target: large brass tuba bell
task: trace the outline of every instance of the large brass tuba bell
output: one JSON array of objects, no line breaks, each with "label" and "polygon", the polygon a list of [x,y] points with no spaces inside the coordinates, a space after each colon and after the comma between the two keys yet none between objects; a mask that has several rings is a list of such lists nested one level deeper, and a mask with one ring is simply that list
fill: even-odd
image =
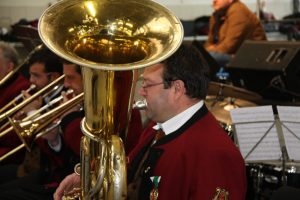
[{"label": "large brass tuba bell", "polygon": [[39,33],[43,41],[53,52],[66,59],[81,66],[84,80],[84,102],[85,116],[81,126],[84,136],[81,142],[81,184],[82,190],[81,199],[126,199],[126,166],[124,148],[119,135],[126,132],[130,114],[134,91],[139,69],[160,62],[174,53],[181,43],[183,38],[183,29],[179,19],[172,14],[169,10],[158,4],[149,0],[63,0],[48,8],[41,17],[39,23]]}]

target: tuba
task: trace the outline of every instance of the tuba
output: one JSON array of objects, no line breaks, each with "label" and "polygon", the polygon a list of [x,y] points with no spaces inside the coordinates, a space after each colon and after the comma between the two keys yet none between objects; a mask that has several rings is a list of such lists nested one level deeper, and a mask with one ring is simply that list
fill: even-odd
[{"label": "tuba", "polygon": [[84,135],[81,141],[81,167],[80,171],[81,185],[80,199],[126,199],[127,194],[126,177],[126,161],[123,143],[120,135],[126,135],[131,112],[136,83],[138,77],[139,69],[149,66],[164,60],[176,51],[183,39],[183,28],[180,20],[164,7],[150,0],[64,0],[58,2],[47,9],[42,15],[39,21],[39,34],[45,45],[60,57],[82,66],[82,70],[84,86],[84,103],[85,117],[81,123],[81,128]]}]

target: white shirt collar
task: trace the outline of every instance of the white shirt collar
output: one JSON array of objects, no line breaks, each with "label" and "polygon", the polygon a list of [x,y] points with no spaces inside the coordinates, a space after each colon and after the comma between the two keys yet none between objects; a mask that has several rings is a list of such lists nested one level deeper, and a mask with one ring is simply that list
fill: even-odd
[{"label": "white shirt collar", "polygon": [[178,129],[190,119],[203,105],[204,103],[202,99],[201,101],[200,101],[177,115],[163,123],[158,123],[152,128],[156,130],[161,129],[165,132],[166,136],[167,135],[177,130]]}]

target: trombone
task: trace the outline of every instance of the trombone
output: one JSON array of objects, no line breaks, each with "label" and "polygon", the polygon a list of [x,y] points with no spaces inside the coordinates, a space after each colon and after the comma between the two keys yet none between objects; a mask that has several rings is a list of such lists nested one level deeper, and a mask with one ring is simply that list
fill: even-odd
[{"label": "trombone", "polygon": [[52,126],[48,127],[52,122],[60,116],[65,113],[73,107],[82,102],[83,102],[83,93],[82,93],[62,104],[50,111],[42,115],[41,115],[34,119],[30,119],[25,121],[20,121],[9,119],[14,129],[22,142],[22,144],[12,150],[1,157],[0,158],[0,162],[9,156],[13,154],[21,149],[25,147],[29,151],[31,151],[32,142],[36,139],[47,133],[54,128],[60,124],[55,124]]},{"label": "trombone", "polygon": [[0,87],[4,85],[13,75],[19,71],[21,67],[25,66],[25,65],[29,60],[33,54],[37,52],[38,50],[42,49],[43,45],[44,44],[39,44],[41,45],[36,46],[27,56],[24,61],[10,72],[3,78],[0,81]]},{"label": "trombone", "polygon": [[66,75],[61,75],[61,76],[48,85],[43,88],[34,94],[30,97],[26,99],[13,108],[5,112],[0,114],[0,122],[4,121],[3,120],[8,118],[19,110],[25,106],[29,103],[31,102],[39,96],[44,94],[47,95],[54,90],[56,90],[58,85],[62,84],[63,80],[65,76]]},{"label": "trombone", "polygon": [[[23,122],[32,119],[38,115],[42,113],[55,105],[60,102],[63,98],[63,96],[58,96],[60,97],[57,97],[52,100],[45,105],[41,107],[41,108],[30,115],[21,120]],[[0,138],[4,136],[9,133],[9,132],[13,130],[13,126],[7,127],[4,131],[0,132]],[[68,90],[66,93],[66,95],[69,95],[73,93],[73,90]],[[9,125],[10,123],[10,121],[7,121],[9,122],[5,125]]]},{"label": "trombone", "polygon": [[[21,93],[12,100],[0,109],[0,113],[2,113],[7,110],[15,106],[19,103],[20,103],[21,100],[24,100],[24,97],[22,93]],[[25,91],[28,93],[33,92],[31,91],[35,90],[36,86],[33,84],[31,84],[29,88]]]}]

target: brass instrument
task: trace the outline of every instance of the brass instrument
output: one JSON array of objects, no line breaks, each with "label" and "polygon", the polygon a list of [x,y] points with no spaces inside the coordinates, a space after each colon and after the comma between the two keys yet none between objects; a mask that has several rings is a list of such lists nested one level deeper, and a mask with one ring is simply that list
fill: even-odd
[{"label": "brass instrument", "polygon": [[[0,113],[3,113],[4,111],[9,109],[15,106],[22,100],[24,100],[24,97],[22,93],[21,93],[12,100],[0,109]],[[29,88],[25,91],[28,93],[32,92],[36,87],[34,84],[31,84]]]},{"label": "brass instrument", "polygon": [[81,142],[81,188],[80,199],[126,199],[127,194],[126,177],[126,162],[123,144],[119,136],[122,132],[126,133],[131,111],[133,96],[139,69],[149,66],[164,60],[176,51],[183,39],[183,29],[179,19],[168,10],[155,2],[148,0],[100,0],[64,0],[58,2],[47,9],[40,18],[39,25],[39,33],[42,40],[53,52],[67,60],[82,66],[82,71],[84,82],[84,103],[85,117],[80,125],[84,135]]},{"label": "brass instrument", "polygon": [[[19,151],[25,147],[27,146],[23,143],[13,149],[6,153],[0,157],[0,163],[7,158],[15,153]],[[32,141],[37,139],[50,131],[58,126],[59,126],[59,122],[51,126],[46,128],[45,130],[37,134],[38,135],[34,135],[31,137],[33,137]]]},{"label": "brass instrument", "polygon": [[[49,126],[53,121],[73,107],[84,101],[83,100],[83,92],[75,97],[74,97],[66,102],[51,110],[38,117],[34,118],[36,115],[41,113],[59,102],[63,99],[63,96],[60,96],[54,99],[46,105],[42,107],[37,111],[31,115],[20,121],[10,119],[11,126],[8,130],[1,133],[2,136],[14,129],[22,142],[22,144],[16,147],[2,156],[0,158],[0,162],[25,147],[29,151],[31,151],[31,145],[33,141],[38,138],[47,133],[54,128],[59,125],[59,123]],[[67,94],[73,92],[68,89]]]},{"label": "brass instrument", "polygon": [[40,45],[36,46],[27,56],[23,62],[17,66],[3,78],[0,81],[0,88],[3,85],[15,74],[24,66],[25,66],[31,57],[36,51],[40,50],[43,46],[41,43]]},{"label": "brass instrument", "polygon": [[[40,108],[34,112],[30,115],[21,120],[22,122],[30,120],[31,120],[35,119],[33,118],[43,113],[49,109],[53,106],[60,102],[62,99],[63,101],[63,96],[60,96],[53,99],[45,105]],[[7,125],[11,125],[10,126],[6,126],[6,128],[5,130],[0,132],[0,138],[4,136],[13,130],[13,127],[9,121]],[[66,93],[66,95],[72,94],[73,92],[73,90],[68,90]]]},{"label": "brass instrument", "polygon": [[32,96],[26,99],[14,107],[7,111],[4,111],[6,112],[0,114],[0,122],[1,122],[5,119],[7,119],[12,115],[14,114],[29,103],[31,102],[38,97],[42,95],[47,96],[47,94],[51,92],[57,88],[57,87],[63,83],[65,75],[61,75],[61,76],[52,82],[51,83],[40,90],[32,95]]},{"label": "brass instrument", "polygon": [[82,93],[62,104],[48,112],[37,117],[31,120],[23,121],[19,121],[10,119],[10,121],[16,132],[23,143],[29,152],[31,149],[31,145],[34,138],[39,132],[43,130],[50,125],[53,121],[66,112],[76,105],[77,105],[83,101],[83,93]]}]

